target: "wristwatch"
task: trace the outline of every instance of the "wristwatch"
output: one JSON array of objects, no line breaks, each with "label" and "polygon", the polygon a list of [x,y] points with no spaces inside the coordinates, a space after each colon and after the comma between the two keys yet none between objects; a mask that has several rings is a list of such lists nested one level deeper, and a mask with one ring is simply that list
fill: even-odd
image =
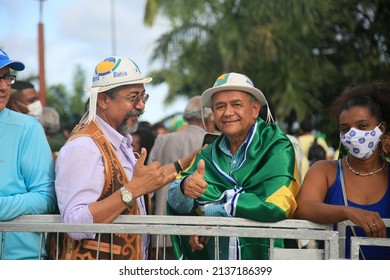
[{"label": "wristwatch", "polygon": [[131,192],[127,190],[125,186],[122,186],[120,189],[122,201],[128,205],[128,206],[132,206],[134,201],[133,198],[133,196]]}]

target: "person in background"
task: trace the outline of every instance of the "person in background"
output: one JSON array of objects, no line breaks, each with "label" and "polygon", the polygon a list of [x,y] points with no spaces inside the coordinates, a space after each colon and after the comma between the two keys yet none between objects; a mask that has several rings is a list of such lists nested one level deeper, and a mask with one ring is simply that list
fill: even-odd
[{"label": "person in background", "polygon": [[[154,134],[151,127],[148,123],[144,122],[140,122],[137,130],[133,133],[131,133],[132,139],[132,143],[133,151],[137,158],[141,153],[143,147],[146,150],[147,154],[145,159],[145,163],[147,163],[149,158],[150,152],[154,144],[155,138]],[[153,207],[152,199],[153,193],[148,194],[144,195],[145,205],[146,210],[147,208],[147,213],[152,213],[153,211],[152,207]]]},{"label": "person in background", "polygon": [[[186,127],[182,130],[165,134],[159,135],[156,140],[150,154],[148,163],[150,164],[156,161],[161,163],[166,164],[191,153],[196,150],[201,148],[204,138],[205,132],[214,132],[214,125],[215,127],[214,117],[210,108],[203,108],[202,100],[201,96],[194,96],[188,102],[182,116],[183,120],[187,123]],[[166,206],[168,186],[166,186],[156,192],[154,198],[154,215],[166,215]],[[167,249],[167,254],[166,259],[173,259],[173,253],[170,246]],[[153,237],[154,248],[156,246],[156,242]],[[159,243],[162,244],[162,240],[160,239]]]},{"label": "person in background", "polygon": [[55,108],[49,107],[43,107],[42,113],[39,119],[47,135],[53,135],[60,131],[60,118],[59,114]]},{"label": "person in background", "polygon": [[202,147],[205,132],[214,132],[213,128],[214,126],[214,118],[211,109],[206,107],[202,113],[203,107],[201,96],[195,96],[190,99],[187,104],[183,113],[182,118],[186,122],[186,126],[184,130],[169,133],[160,135],[156,138],[155,142],[150,152],[149,163],[157,161],[164,164],[174,161],[171,159],[177,159],[189,154],[193,151]]},{"label": "person in background", "polygon": [[[177,168],[177,161],[163,166],[157,162],[150,165],[144,165],[147,154],[146,149],[142,148],[138,158],[134,155],[131,134],[137,130],[139,118],[144,111],[149,96],[145,91],[144,85],[152,80],[150,77],[143,77],[138,67],[131,59],[121,56],[113,56],[100,61],[95,68],[91,88],[86,90],[90,92],[89,105],[85,114],[78,125],[74,129],[66,144],[62,147],[56,161],[56,175],[55,186],[61,218],[64,223],[79,223],[83,224],[102,223],[111,223],[120,215],[147,215],[144,195],[157,190],[173,180],[181,169]],[[149,235],[129,234],[103,234],[99,236],[93,233],[68,233],[60,236],[59,259],[97,259],[99,251],[99,259],[148,259]],[[47,244],[52,259],[56,257],[56,238],[52,238]],[[194,155],[180,159],[184,169],[189,165]]]},{"label": "person in background", "polygon": [[58,134],[60,126],[60,117],[58,113],[54,108],[48,107],[43,107],[38,97],[38,93],[36,91],[34,85],[27,81],[15,81],[15,83],[11,85],[12,91],[10,98],[6,108],[25,114],[31,115],[39,120],[43,127],[53,154],[53,158],[56,159],[56,154],[65,142],[63,138]]},{"label": "person in background", "polygon": [[152,127],[156,137],[162,134],[165,134],[169,132],[167,128],[166,127],[163,122],[159,122],[155,123]]},{"label": "person in background", "polygon": [[298,137],[297,137],[301,145],[304,156],[308,159],[309,159],[309,150],[315,139],[317,139],[317,143],[323,147],[327,154],[326,158],[331,160],[331,155],[330,155],[328,146],[325,140],[321,137],[316,136],[313,132],[314,128],[313,123],[310,117],[305,117],[305,119],[304,120],[300,122],[300,133]]},{"label": "person in background", "polygon": [[187,125],[187,123],[181,117],[177,116],[175,117],[174,117],[171,123],[170,130],[171,132],[180,131],[184,130]]},{"label": "person in background", "polygon": [[150,157],[150,153],[155,142],[155,137],[153,131],[148,127],[144,127],[140,126],[135,132],[131,134],[133,139],[132,143],[133,149],[134,152],[140,154],[143,147],[144,148],[145,148],[147,152],[146,162],[148,162],[148,158]]},{"label": "person in background", "polygon": [[[390,217],[390,187],[389,165],[381,156],[379,144],[382,136],[388,132],[388,124],[383,117],[389,114],[390,107],[385,99],[390,92],[390,88],[382,83],[372,83],[346,88],[332,104],[332,116],[337,116],[340,133],[340,140],[347,153],[341,160],[325,160],[314,163],[306,175],[297,198],[298,207],[294,217],[322,224],[336,224],[345,220],[351,220],[356,226],[348,227],[345,252],[346,258],[350,258],[350,236],[386,237],[390,234],[382,219]],[[359,258],[366,259],[390,259],[390,248],[375,246],[362,246]]]},{"label": "person in background", "polygon": [[[380,152],[384,159],[390,162],[390,130],[388,127],[387,130],[384,134],[381,139],[380,146],[381,148]],[[382,107],[386,108],[390,108],[390,91],[387,91],[379,90],[375,92],[375,94],[380,101],[381,99]],[[390,110],[385,110],[384,116],[383,117],[385,122],[389,125],[390,123]],[[390,88],[390,81],[382,81],[383,84],[385,84],[386,88]]]},{"label": "person in background", "polygon": [[[258,117],[262,106],[269,111],[266,99],[262,92],[254,86],[252,82],[247,76],[237,73],[227,73],[220,76],[216,81],[213,86],[202,93],[203,105],[212,109],[217,127],[222,133],[217,139],[199,152],[190,168],[182,173],[169,187],[168,196],[169,212],[174,215],[199,215],[223,217],[239,217],[264,222],[274,222],[293,217],[296,206],[295,197],[299,190],[298,172],[296,168],[294,148],[287,137],[277,124],[273,123],[273,118],[269,112],[265,121]],[[259,238],[225,237],[219,237],[219,259],[268,259],[269,239]],[[181,237],[172,239],[177,258],[192,259],[198,258],[209,259],[215,259],[214,252],[214,238],[207,238],[203,240],[199,236]],[[284,247],[284,240],[275,240],[275,247]]]},{"label": "person in background", "polygon": [[138,124],[138,128],[141,129],[145,129],[153,132],[153,127],[151,123],[147,121],[140,121]]},{"label": "person in background", "polygon": [[61,147],[66,143],[66,139],[61,131],[60,133],[60,116],[56,109],[51,107],[43,107],[42,115],[38,118],[43,127],[51,149],[52,151],[54,160],[55,160]]},{"label": "person in background", "polygon": [[77,124],[68,123],[62,126],[62,134],[65,140],[67,140],[69,137],[71,133],[71,132],[73,129]]},{"label": "person in background", "polygon": [[[0,221],[7,221],[23,215],[50,214],[56,210],[56,201],[54,189],[54,168],[52,155],[43,128],[37,119],[6,108],[11,94],[11,86],[15,81],[15,76],[11,74],[10,70],[21,71],[26,67],[20,61],[10,60],[8,56],[4,51],[0,49],[0,177]],[[4,249],[0,254],[0,260],[21,260],[46,258],[46,252],[44,248],[40,251],[40,234],[31,232],[2,232],[0,236],[0,247]],[[20,109],[24,109],[23,105]]]},{"label": "person in background", "polygon": [[15,83],[11,85],[12,91],[13,92],[10,97],[7,107],[8,108],[15,111],[33,116],[38,119],[39,119],[42,113],[43,109],[42,105],[38,97],[38,93],[36,91],[34,87],[30,82],[26,81],[15,81]]}]

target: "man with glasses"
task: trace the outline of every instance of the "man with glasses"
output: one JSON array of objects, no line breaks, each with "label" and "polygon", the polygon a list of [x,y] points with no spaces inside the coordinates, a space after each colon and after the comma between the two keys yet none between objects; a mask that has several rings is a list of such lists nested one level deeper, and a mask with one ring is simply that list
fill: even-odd
[{"label": "man with glasses", "polygon": [[[15,76],[10,71],[22,71],[25,67],[23,63],[10,59],[4,51],[0,49],[0,183],[0,221],[7,221],[23,215],[44,214],[53,213],[56,208],[56,202],[54,188],[54,166],[51,151],[41,124],[33,117],[10,110],[6,107],[11,94],[11,86],[15,81]],[[40,248],[40,233],[5,232],[0,234],[0,260],[11,259],[33,259],[46,258],[46,250]]]},{"label": "man with glasses", "polygon": [[[155,191],[172,181],[181,169],[189,165],[193,155],[181,160],[182,167],[176,162],[162,166],[158,161],[145,167],[146,150],[142,149],[139,158],[135,156],[131,145],[132,141],[131,133],[137,131],[138,119],[144,111],[148,96],[145,92],[144,84],[148,83],[153,79],[142,77],[138,66],[131,60],[125,57],[113,56],[98,63],[95,69],[92,81],[92,87],[86,90],[90,93],[88,109],[78,125],[74,129],[68,141],[61,150],[56,161],[56,177],[55,186],[58,199],[59,208],[63,222],[88,224],[97,223],[111,223],[120,215],[147,215],[144,195]],[[59,243],[60,247],[59,254],[59,259],[148,259],[149,235],[121,234],[102,234],[101,238],[97,234],[85,233],[70,233],[62,236]],[[55,257],[55,238],[48,244]]]}]

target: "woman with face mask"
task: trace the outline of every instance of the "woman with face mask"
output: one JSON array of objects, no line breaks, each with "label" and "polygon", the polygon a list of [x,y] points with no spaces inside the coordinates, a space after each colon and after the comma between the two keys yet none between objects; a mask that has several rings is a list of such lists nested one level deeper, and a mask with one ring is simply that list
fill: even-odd
[{"label": "woman with face mask", "polygon": [[[348,227],[345,252],[346,258],[350,258],[350,236],[358,236],[379,237],[384,238],[390,236],[390,231],[386,229],[383,218],[390,218],[390,188],[389,165],[382,155],[381,138],[387,132],[389,109],[390,88],[384,83],[361,85],[347,89],[332,103],[333,116],[338,117],[338,124],[340,132],[340,140],[346,153],[341,159],[318,161],[311,167],[306,175],[297,198],[298,207],[294,217],[322,224],[334,224],[346,220],[352,221],[356,226]],[[390,259],[390,247],[363,246],[360,252],[360,259]]]}]

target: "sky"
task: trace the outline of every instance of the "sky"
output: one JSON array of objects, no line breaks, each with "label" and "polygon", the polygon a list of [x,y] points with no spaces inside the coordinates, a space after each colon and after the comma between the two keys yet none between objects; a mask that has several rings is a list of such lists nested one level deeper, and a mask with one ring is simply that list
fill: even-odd
[{"label": "sky", "polygon": [[[143,19],[146,0],[44,0],[41,20],[44,26],[45,70],[46,86],[62,83],[71,91],[74,71],[79,64],[86,73],[86,88],[90,87],[93,72],[97,63],[107,57],[114,55],[127,56],[137,63],[143,75],[147,76],[150,71],[161,68],[162,62],[151,62],[150,58],[152,54],[155,41],[169,28],[166,20],[159,17],[153,27],[144,26]],[[38,74],[38,24],[40,20],[40,0],[1,0],[0,19],[0,47],[13,59],[22,61],[26,67],[24,71],[17,73],[17,79],[21,80],[25,77]],[[169,88],[165,85],[154,86],[147,83],[145,87],[150,96],[144,114],[140,120],[154,123],[171,114],[183,111],[187,101],[184,97],[179,99],[173,104],[166,107],[163,103]],[[112,18],[115,18],[115,51],[113,50],[112,29]],[[111,14],[111,1],[113,1],[114,10]]]}]

